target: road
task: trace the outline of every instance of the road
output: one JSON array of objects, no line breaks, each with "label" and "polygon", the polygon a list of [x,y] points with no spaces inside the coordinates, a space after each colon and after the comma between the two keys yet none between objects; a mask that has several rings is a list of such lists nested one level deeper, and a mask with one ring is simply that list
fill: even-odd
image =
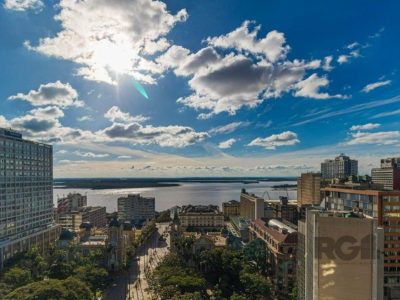
[{"label": "road", "polygon": [[[148,285],[145,274],[146,271],[151,272],[162,260],[167,253],[170,245],[170,237],[168,232],[169,224],[167,223],[160,223],[156,225],[158,230],[148,239],[148,241],[138,249],[136,257],[132,260],[130,270],[130,275],[129,279],[127,300],[146,300],[151,298],[147,291]],[[166,237],[165,242],[160,242],[159,237],[163,235]]]},{"label": "road", "polygon": [[[129,270],[121,274],[115,278],[113,286],[105,293],[103,300],[150,300],[151,298],[147,290],[148,286],[145,274],[145,270],[152,271],[159,264],[167,253],[170,245],[169,224],[167,223],[157,223],[157,229],[147,241],[138,249],[135,257],[131,259]],[[159,242],[159,237],[163,235],[166,237],[164,242]]]}]

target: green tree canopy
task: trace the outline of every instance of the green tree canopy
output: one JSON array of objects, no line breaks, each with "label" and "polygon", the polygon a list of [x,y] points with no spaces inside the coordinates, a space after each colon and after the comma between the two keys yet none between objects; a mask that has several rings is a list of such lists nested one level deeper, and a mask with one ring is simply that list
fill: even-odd
[{"label": "green tree canopy", "polygon": [[258,238],[252,241],[245,246],[243,250],[244,257],[249,265],[253,267],[259,272],[263,274],[265,273],[267,265],[268,252],[264,241],[263,240]]},{"label": "green tree canopy", "polygon": [[5,272],[3,278],[4,283],[8,285],[13,289],[24,285],[30,282],[31,280],[31,273],[29,270],[18,267],[12,267],[12,268]]},{"label": "green tree canopy", "polygon": [[48,280],[44,280],[28,284],[15,290],[6,296],[5,300],[93,300],[94,296],[86,284],[76,278],[70,277],[70,278],[63,280],[52,279]]}]

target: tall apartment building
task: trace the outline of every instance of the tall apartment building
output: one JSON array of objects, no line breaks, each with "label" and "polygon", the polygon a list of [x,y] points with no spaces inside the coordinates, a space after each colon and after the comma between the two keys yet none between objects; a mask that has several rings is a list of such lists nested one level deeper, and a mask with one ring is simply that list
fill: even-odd
[{"label": "tall apartment building", "polygon": [[345,179],[352,175],[358,175],[358,161],[350,159],[350,157],[343,155],[345,154],[341,154],[333,159],[328,159],[321,163],[321,171],[322,179],[328,180],[336,178]]},{"label": "tall apartment building", "polygon": [[396,158],[391,158],[381,159],[381,164],[380,168],[376,168],[372,169],[371,173],[372,177],[372,182],[376,184],[382,185],[383,189],[388,190],[400,190],[400,157]]},{"label": "tall apartment building", "polygon": [[240,197],[240,217],[241,217],[248,220],[253,220],[264,217],[264,199],[253,194],[251,194],[247,193],[245,189],[242,189]]},{"label": "tall apartment building", "polygon": [[78,193],[70,193],[65,197],[59,198],[57,201],[57,212],[58,214],[67,213],[78,210],[82,207],[87,206],[87,196],[82,195]]},{"label": "tall apartment building", "polygon": [[297,273],[298,300],[324,300],[333,299],[350,300],[354,299],[373,300],[383,300],[383,295],[383,239],[383,229],[377,227],[377,221],[371,218],[366,218],[361,214],[357,214],[350,212],[332,212],[313,209],[307,209],[305,220],[300,220],[298,224]]},{"label": "tall apartment building", "polygon": [[302,173],[300,177],[298,177],[297,182],[297,206],[300,207],[304,205],[320,205],[321,201],[321,190],[320,192],[321,184],[321,173],[313,173]]},{"label": "tall apartment building", "polygon": [[53,223],[53,171],[52,146],[25,140],[20,133],[10,130],[0,128],[0,269],[2,268],[4,261],[16,254],[30,248],[35,244],[39,249],[44,250],[48,244],[55,241],[59,236],[61,228]]},{"label": "tall apartment building", "polygon": [[131,222],[135,224],[141,224],[148,220],[155,219],[155,197],[143,197],[138,194],[130,194],[129,196],[123,197],[118,198],[118,218],[125,221]]},{"label": "tall apartment building", "polygon": [[[286,220],[293,224],[297,224],[298,218],[298,214],[297,205],[294,203],[289,203],[288,198],[286,197],[281,196],[279,200],[269,200],[265,201],[265,206],[267,207],[268,206],[272,214],[271,218],[282,219]],[[265,210],[264,213],[265,215]]]},{"label": "tall apartment building", "polygon": [[346,210],[355,210],[362,211],[364,214],[377,220],[379,226],[384,227],[384,299],[400,299],[400,191],[388,191],[354,188],[343,186],[329,186],[322,189],[324,194],[323,201],[327,210],[337,210],[341,211]]},{"label": "tall apartment building", "polygon": [[288,295],[291,291],[296,281],[296,263],[297,227],[290,223],[273,219],[266,220],[264,219],[257,219],[250,222],[249,235],[251,240],[258,238],[263,240],[270,254],[268,258],[272,274],[271,278],[274,284],[275,293],[279,295],[279,299],[288,299]]}]

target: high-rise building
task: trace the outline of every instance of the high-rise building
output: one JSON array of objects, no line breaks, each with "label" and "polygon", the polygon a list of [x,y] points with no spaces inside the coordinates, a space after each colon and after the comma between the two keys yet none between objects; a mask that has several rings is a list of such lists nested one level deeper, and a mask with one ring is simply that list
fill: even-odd
[{"label": "high-rise building", "polygon": [[350,159],[350,157],[343,155],[345,154],[341,154],[333,159],[328,159],[321,163],[321,171],[322,179],[328,180],[336,178],[341,179],[347,179],[349,176],[358,174],[358,161]]},{"label": "high-rise building", "polygon": [[124,221],[131,222],[135,224],[141,224],[149,220],[154,219],[155,215],[155,197],[143,197],[138,194],[130,194],[129,196],[123,197],[118,198],[118,218]]},{"label": "high-rise building", "polygon": [[52,146],[25,140],[20,133],[10,130],[0,128],[0,269],[5,261],[17,253],[28,249],[35,245],[43,251],[48,244],[56,240],[62,228],[54,224],[53,215],[53,171]]},{"label": "high-rise building", "polygon": [[324,194],[323,202],[327,210],[344,210],[348,211],[355,210],[363,212],[364,214],[377,220],[379,226],[384,227],[384,291],[385,299],[400,299],[400,191],[389,191],[366,189],[362,189],[359,187],[354,188],[343,185],[344,186],[329,186],[322,189]]},{"label": "high-rise building", "polygon": [[298,177],[297,182],[297,206],[300,207],[304,205],[319,205],[321,202],[321,190],[320,192],[321,184],[321,173],[313,173],[302,173],[300,177]]},{"label": "high-rise building", "polygon": [[396,158],[391,158],[381,159],[381,164],[380,168],[376,168],[372,169],[371,173],[372,177],[372,183],[382,185],[382,188],[386,190],[400,190],[400,157]]},{"label": "high-rise building", "polygon": [[298,225],[297,274],[298,300],[317,300],[340,299],[347,300],[354,299],[379,300],[383,299],[383,242],[383,229],[378,227],[376,220],[351,212],[341,212],[323,211],[311,208],[307,210],[305,219],[299,221]]},{"label": "high-rise building", "polygon": [[297,205],[294,203],[289,203],[289,201],[287,197],[285,197],[281,196],[279,200],[269,200],[265,201],[265,206],[268,206],[271,210],[272,214],[272,218],[279,219],[287,220],[293,224],[297,224],[298,218],[298,214]]},{"label": "high-rise building", "polygon": [[76,211],[80,208],[86,206],[87,206],[87,196],[82,195],[78,193],[70,193],[65,197],[59,198],[57,201],[57,212],[58,214],[67,213],[74,211]]},{"label": "high-rise building", "polygon": [[242,189],[240,197],[240,217],[241,217],[248,220],[254,220],[258,218],[263,218],[264,216],[264,199],[253,194],[251,194],[247,193],[245,189]]}]

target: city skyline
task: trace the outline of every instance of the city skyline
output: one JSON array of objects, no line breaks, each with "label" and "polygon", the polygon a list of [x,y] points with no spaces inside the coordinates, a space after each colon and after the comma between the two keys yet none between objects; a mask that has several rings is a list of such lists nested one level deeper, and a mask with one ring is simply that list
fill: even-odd
[{"label": "city skyline", "polygon": [[[400,92],[398,78],[399,25],[395,14],[400,6],[392,0],[385,5],[369,2],[359,5],[342,1],[323,3],[315,1],[304,7],[301,3],[253,1],[250,6],[243,1],[151,1],[146,0],[109,2],[79,1],[5,0],[0,9],[1,40],[0,51],[2,89],[0,93],[0,127],[10,127],[22,133],[24,138],[51,144],[54,148],[54,176],[60,177],[243,176],[296,176],[303,172],[319,170],[321,161],[343,153],[359,161],[359,174],[368,174],[373,167],[378,167],[382,157],[399,156],[400,136],[398,117],[400,113]],[[136,89],[138,81],[150,96],[148,100]]]}]

